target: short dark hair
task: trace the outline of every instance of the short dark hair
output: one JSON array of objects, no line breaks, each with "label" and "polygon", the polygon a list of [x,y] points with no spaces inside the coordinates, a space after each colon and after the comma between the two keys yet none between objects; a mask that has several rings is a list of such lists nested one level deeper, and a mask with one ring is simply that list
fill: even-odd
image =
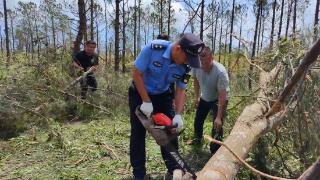
[{"label": "short dark hair", "polygon": [[165,34],[166,33],[162,33],[158,35],[157,38],[158,39],[167,40],[167,42],[170,38],[169,35]]},{"label": "short dark hair", "polygon": [[87,45],[91,44],[96,45],[96,42],[92,40],[89,40],[85,42],[85,45]]},{"label": "short dark hair", "polygon": [[205,46],[200,54],[200,57],[203,57],[207,55],[212,55],[213,53],[210,47],[206,46]]}]

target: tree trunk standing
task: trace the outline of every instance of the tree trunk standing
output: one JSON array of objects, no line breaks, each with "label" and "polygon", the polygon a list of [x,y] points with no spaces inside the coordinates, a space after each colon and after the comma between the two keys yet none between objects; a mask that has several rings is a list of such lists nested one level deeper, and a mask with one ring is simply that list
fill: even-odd
[{"label": "tree trunk standing", "polygon": [[115,34],[114,51],[115,65],[114,69],[115,71],[119,71],[119,61],[120,63],[119,54],[119,37],[120,31],[119,33],[120,29],[119,30],[120,26],[120,19],[119,21],[120,13],[120,4],[121,0],[115,0],[116,4],[115,15],[115,23],[114,21]]},{"label": "tree trunk standing", "polygon": [[68,42],[69,40],[68,46],[70,50],[72,46],[72,40],[73,42],[72,37],[72,29],[70,23],[70,21],[68,21],[68,30],[69,28],[68,35],[69,39]]},{"label": "tree trunk standing", "polygon": [[262,30],[261,34],[260,49],[260,54],[263,48],[264,33],[265,29],[265,17],[262,17],[262,28],[261,32]]},{"label": "tree trunk standing", "polygon": [[64,54],[66,51],[66,41],[65,43],[66,39],[65,34],[66,34],[64,29],[62,28],[61,30],[62,38],[63,52]]},{"label": "tree trunk standing", "polygon": [[4,54],[3,43],[3,39],[2,35],[1,31],[2,33],[1,26],[0,24],[0,46],[2,55]]},{"label": "tree trunk standing", "polygon": [[168,0],[168,22],[167,27],[168,25],[167,29],[168,27],[167,34],[170,38],[170,31],[171,17],[171,0]]},{"label": "tree trunk standing", "polygon": [[269,49],[272,50],[273,48],[274,32],[275,22],[275,18],[276,10],[277,0],[273,0],[275,1],[272,3],[272,16],[271,31],[270,38]]},{"label": "tree trunk standing", "polygon": [[213,24],[214,22],[214,12],[212,9],[211,16],[211,24],[212,22],[211,29],[211,46],[212,52],[214,55],[214,50],[213,52],[214,46],[214,31],[216,27],[215,28]]},{"label": "tree trunk standing", "polygon": [[319,24],[319,14],[320,0],[317,0],[316,5],[315,13],[314,24],[314,32],[313,41],[316,41],[318,36],[318,32],[319,26],[318,28]]},{"label": "tree trunk standing", "polygon": [[138,27],[137,42],[137,52],[140,52],[141,46],[141,0],[138,0]]},{"label": "tree trunk standing", "polygon": [[221,48],[222,34],[223,23],[223,19],[222,15],[223,13],[223,9],[222,12],[220,20],[221,21],[220,26],[220,32],[219,37],[220,35],[219,40],[219,48],[218,46],[219,56],[218,60],[220,63],[221,57]]},{"label": "tree trunk standing", "polygon": [[287,20],[286,29],[285,38],[289,37],[288,36],[290,21],[292,9],[292,5],[293,1],[291,0],[289,1],[288,2],[288,9]]},{"label": "tree trunk standing", "polygon": [[10,16],[10,23],[11,31],[12,45],[12,54],[14,52],[15,48],[15,38],[14,34],[13,21],[13,14],[12,16],[13,11],[11,11]]},{"label": "tree trunk standing", "polygon": [[280,17],[279,27],[278,36],[278,42],[280,40],[281,34],[282,25],[283,19],[284,4],[284,0],[282,0],[281,6]]},{"label": "tree trunk standing", "polygon": [[261,33],[262,25],[262,12],[260,12],[260,17],[259,22],[258,33],[257,46],[256,50],[257,48],[256,52],[257,56],[259,54],[260,42]]},{"label": "tree trunk standing", "polygon": [[123,45],[122,50],[122,72],[125,72],[126,70],[126,22],[125,15],[126,17],[125,4],[125,0],[121,0],[123,1],[122,12],[122,21],[123,25],[122,32],[122,47]]},{"label": "tree trunk standing", "polygon": [[108,26],[107,11],[107,4],[106,0],[104,0],[104,6],[105,10],[104,8],[105,28],[105,67],[107,67],[108,61]]},{"label": "tree trunk standing", "polygon": [[293,35],[293,39],[295,39],[296,35],[296,26],[297,12],[297,0],[294,0],[294,4],[293,15],[293,30],[292,28]]},{"label": "tree trunk standing", "polygon": [[216,43],[217,30],[218,26],[217,27],[218,23],[219,11],[220,6],[219,5],[216,13],[215,25],[214,32],[213,44],[212,51],[214,53],[215,53]]},{"label": "tree trunk standing", "polygon": [[203,40],[203,36],[204,26],[204,9],[205,5],[204,2],[206,1],[202,0],[201,2],[201,6],[200,19],[200,39]]},{"label": "tree trunk standing", "polygon": [[231,21],[230,33],[230,37],[228,38],[230,38],[229,45],[229,53],[233,52],[232,51],[232,39],[233,35],[232,37],[233,33],[234,18],[235,14],[234,16],[235,12],[235,0],[233,0],[232,10]]},{"label": "tree trunk standing", "polygon": [[240,55],[241,45],[242,33],[243,21],[243,17],[241,16],[243,16],[241,13],[240,20],[240,26],[239,35],[238,48],[238,52],[237,59],[235,63],[238,67],[239,64]]},{"label": "tree trunk standing", "polygon": [[85,4],[84,0],[78,0],[78,4],[79,22],[79,27],[75,42],[74,41],[73,56],[75,56],[80,50],[80,45],[84,36],[86,29],[86,19],[85,8]]},{"label": "tree trunk standing", "polygon": [[47,18],[45,16],[45,21],[44,19],[45,23],[44,21],[45,36],[45,40],[46,52],[47,50],[49,45],[48,30]]},{"label": "tree trunk standing", "polygon": [[[255,57],[256,47],[257,43],[258,29],[260,18],[262,6],[262,3],[259,3],[258,5],[258,9],[257,11],[258,13],[256,17],[256,22],[254,36],[253,46],[252,50],[251,61],[253,61]],[[248,75],[249,80],[248,78],[248,87],[251,92],[252,89],[252,79],[251,81],[252,75],[253,67],[250,63]]]},{"label": "tree trunk standing", "polygon": [[7,61],[7,65],[8,67],[8,63],[10,62],[10,52],[9,39],[9,35],[8,22],[7,13],[6,0],[3,0],[4,16],[5,23],[5,27],[6,43],[6,51]]},{"label": "tree trunk standing", "polygon": [[53,42],[54,49],[56,49],[56,32],[55,31],[54,18],[52,14],[51,19],[51,26],[52,30]]},{"label": "tree trunk standing", "polygon": [[[99,40],[99,24],[97,19],[96,21],[96,38],[97,50],[98,56],[100,54],[99,45],[100,45]],[[97,13],[97,15],[96,18],[98,15]]]},{"label": "tree trunk standing", "polygon": [[110,63],[111,65],[112,53],[112,42],[110,42],[109,45],[109,54],[108,52],[109,56]]},{"label": "tree trunk standing", "polygon": [[91,0],[90,7],[90,40],[94,40],[94,0]]},{"label": "tree trunk standing", "polygon": [[163,31],[163,0],[160,0],[160,11],[159,26],[159,33],[160,35]]},{"label": "tree trunk standing", "polygon": [[37,55],[38,61],[40,58],[40,50],[41,52],[40,48],[41,44],[39,37],[39,31],[36,19],[35,18],[35,22],[36,36],[36,41],[35,41],[37,44]]},{"label": "tree trunk standing", "polygon": [[137,43],[137,6],[136,1],[138,0],[134,0],[134,16],[133,20],[134,22],[133,21],[134,24],[133,34],[134,38],[133,36],[134,43],[133,41],[134,51],[134,55],[133,59],[135,59],[137,56],[137,45],[136,47]]},{"label": "tree trunk standing", "polygon": [[228,32],[229,28],[228,23],[225,30],[225,34],[224,49],[224,53],[223,51],[224,56],[223,61],[223,65],[228,69],[229,69],[228,66],[228,62],[226,57],[227,53],[227,49],[228,41],[227,40],[228,36]]}]

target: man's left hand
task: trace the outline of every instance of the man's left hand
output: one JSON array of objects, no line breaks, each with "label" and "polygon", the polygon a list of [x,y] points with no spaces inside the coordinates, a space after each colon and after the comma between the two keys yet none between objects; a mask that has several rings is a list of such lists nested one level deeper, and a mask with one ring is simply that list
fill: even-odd
[{"label": "man's left hand", "polygon": [[177,124],[178,125],[176,130],[178,131],[176,132],[180,132],[183,128],[183,120],[181,115],[180,114],[176,114],[173,119],[173,125]]},{"label": "man's left hand", "polygon": [[221,130],[222,124],[222,119],[220,118],[216,118],[214,122],[214,128],[216,132],[219,132]]},{"label": "man's left hand", "polygon": [[96,66],[92,66],[91,68],[94,73],[97,69],[97,67]]}]

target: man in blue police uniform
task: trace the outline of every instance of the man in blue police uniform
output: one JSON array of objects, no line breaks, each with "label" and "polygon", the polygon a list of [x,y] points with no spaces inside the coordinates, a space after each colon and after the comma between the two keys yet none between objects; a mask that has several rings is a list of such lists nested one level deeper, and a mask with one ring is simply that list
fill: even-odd
[{"label": "man in blue police uniform", "polygon": [[[164,40],[154,40],[143,48],[134,63],[133,74],[133,82],[129,89],[129,96],[130,118],[131,127],[130,146],[130,161],[133,168],[133,174],[136,179],[144,179],[146,173],[145,160],[146,162],[145,139],[146,131],[135,114],[136,107],[140,105],[140,109],[147,117],[151,117],[151,113],[163,113],[173,120],[173,124],[178,124],[177,131],[181,131],[183,128],[183,122],[181,114],[184,105],[185,97],[184,89],[186,88],[185,80],[187,69],[187,64],[195,68],[200,68],[199,54],[202,50],[204,46],[203,42],[197,37],[190,33],[185,33],[178,41],[174,43]],[[178,170],[179,166],[165,149],[161,147],[161,153],[169,173],[172,174],[174,170]],[[175,82],[176,86],[175,95],[175,110],[173,106],[173,101],[169,86],[169,84]],[[174,138],[171,143],[178,149],[178,143],[177,138]]]}]

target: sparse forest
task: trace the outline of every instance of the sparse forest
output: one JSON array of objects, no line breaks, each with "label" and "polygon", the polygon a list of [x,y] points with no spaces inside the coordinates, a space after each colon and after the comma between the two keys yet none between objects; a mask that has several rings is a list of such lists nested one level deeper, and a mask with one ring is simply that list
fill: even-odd
[{"label": "sparse forest", "polygon": [[[201,146],[194,146],[187,143],[194,135],[194,121],[196,116],[194,82],[191,77],[185,91],[186,97],[183,114],[184,129],[178,138],[180,155],[197,175],[197,179],[237,179],[241,180],[254,179],[289,179],[316,180],[320,179],[320,67],[319,59],[320,49],[319,11],[320,0],[60,0],[0,0],[0,179],[134,179],[129,154],[131,132],[128,90],[133,80],[134,63],[145,46],[162,34],[168,35],[170,41],[174,42],[181,38],[183,33],[193,33],[203,41],[212,51],[212,58],[224,66],[229,78],[228,104],[223,124],[224,132],[222,143],[210,137],[213,120],[208,116],[204,124],[204,136]],[[146,134],[146,166],[149,179],[166,179],[167,170],[158,145],[151,135]],[[90,43],[95,45],[94,53],[99,63],[94,64],[95,70],[77,69],[73,63]],[[222,145],[216,153],[210,154],[209,148],[212,141]],[[83,81],[87,85],[93,83],[96,87],[94,92],[89,88],[83,93]],[[94,78],[89,82],[88,78],[94,71]]]}]

